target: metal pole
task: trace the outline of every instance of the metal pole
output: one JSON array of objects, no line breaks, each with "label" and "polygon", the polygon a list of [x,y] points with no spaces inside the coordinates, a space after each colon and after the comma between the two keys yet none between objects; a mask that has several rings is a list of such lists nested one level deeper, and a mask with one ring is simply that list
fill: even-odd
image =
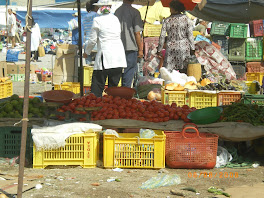
[{"label": "metal pole", "polygon": [[28,118],[28,114],[29,96],[29,89],[30,69],[31,48],[31,30],[30,32],[28,28],[30,28],[32,24],[32,0],[27,0],[27,4],[26,29],[27,33],[26,40],[26,55],[25,74],[24,95],[23,115],[22,124],[21,144],[20,153],[19,171],[18,182],[17,194],[17,198],[22,198],[23,184],[24,169],[25,161],[26,146]]},{"label": "metal pole", "polygon": [[[7,20],[8,16],[8,0],[6,0],[6,34],[5,32],[6,36],[6,47],[8,50],[8,27],[7,22],[8,24]],[[4,38],[5,40],[5,36],[4,34]]]},{"label": "metal pole", "polygon": [[81,7],[80,0],[77,0],[78,16],[78,25],[79,41],[78,41],[80,60],[80,93],[82,97],[83,95],[83,70],[82,53],[82,36],[81,19]]}]

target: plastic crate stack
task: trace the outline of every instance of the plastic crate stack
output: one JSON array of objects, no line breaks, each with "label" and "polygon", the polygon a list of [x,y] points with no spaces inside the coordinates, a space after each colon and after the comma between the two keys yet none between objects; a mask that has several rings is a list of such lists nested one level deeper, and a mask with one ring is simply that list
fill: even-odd
[{"label": "plastic crate stack", "polygon": [[212,37],[212,41],[220,46],[221,48],[220,50],[223,55],[227,58],[228,58],[228,45],[229,27],[230,23],[214,21],[212,24],[211,32],[210,33]]},{"label": "plastic crate stack", "polygon": [[[246,57],[247,65],[246,63],[247,72],[246,76],[247,84],[249,87],[253,87],[252,85],[254,84],[253,81],[258,81],[262,86],[263,84],[264,69],[263,58],[263,39],[264,33],[263,26],[264,28],[263,20],[256,20],[250,22],[250,33],[251,37],[247,38],[246,45]],[[249,93],[253,94],[257,94],[255,89],[250,89]]]}]

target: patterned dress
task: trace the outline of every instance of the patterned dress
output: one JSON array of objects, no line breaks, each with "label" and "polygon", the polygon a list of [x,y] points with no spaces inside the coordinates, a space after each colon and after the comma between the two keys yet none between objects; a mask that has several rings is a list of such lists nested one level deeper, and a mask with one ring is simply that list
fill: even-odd
[{"label": "patterned dress", "polygon": [[194,40],[193,35],[193,28],[190,21],[186,15],[180,14],[172,15],[168,18],[164,19],[161,31],[158,48],[158,53],[162,50],[165,40],[166,34],[167,32],[166,51],[163,66],[170,71],[174,69],[186,69],[188,64],[188,59],[190,56],[190,50],[195,50]]}]

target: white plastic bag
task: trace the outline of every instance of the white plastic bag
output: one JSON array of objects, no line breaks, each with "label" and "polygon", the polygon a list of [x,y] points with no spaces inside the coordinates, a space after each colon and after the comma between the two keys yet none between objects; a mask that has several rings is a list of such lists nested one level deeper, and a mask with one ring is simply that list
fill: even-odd
[{"label": "white plastic bag", "polygon": [[140,133],[139,131],[140,135],[140,138],[152,138],[156,135],[154,131],[150,129],[140,129]]},{"label": "white plastic bag", "polygon": [[231,154],[224,148],[220,146],[218,146],[217,154],[217,158],[215,167],[218,168],[222,166],[224,166],[233,159]]}]

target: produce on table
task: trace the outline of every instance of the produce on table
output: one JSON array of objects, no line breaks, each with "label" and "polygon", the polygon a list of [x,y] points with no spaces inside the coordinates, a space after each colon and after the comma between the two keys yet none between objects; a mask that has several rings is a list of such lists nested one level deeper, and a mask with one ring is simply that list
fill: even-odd
[{"label": "produce on table", "polygon": [[234,80],[230,81],[225,79],[218,80],[220,81],[216,83],[209,82],[208,78],[206,81],[207,82],[203,82],[204,78],[201,83],[201,85],[197,85],[198,89],[201,90],[205,90],[220,91],[225,90],[236,91],[243,90],[243,86],[241,85],[239,81]]},{"label": "produce on table", "polygon": [[252,104],[244,104],[240,102],[238,103],[232,103],[232,105],[225,107],[224,108],[222,116],[220,118],[222,122],[245,122],[250,123],[253,125],[264,125],[264,106],[260,106]]},{"label": "produce on table", "polygon": [[[18,96],[19,95],[14,94],[7,100],[1,103],[0,104],[0,118],[22,118],[23,112],[23,99]],[[35,97],[34,99],[29,98],[29,112],[28,116],[29,118],[36,117],[40,118],[44,116],[45,112],[45,107],[40,105],[41,102],[40,99]]]},{"label": "produce on table", "polygon": [[[127,100],[119,97],[115,97],[106,95],[102,97],[98,98],[93,94],[88,95],[74,100],[70,103],[61,107],[56,111],[63,112],[69,111],[75,114],[83,114],[84,116],[88,112],[82,111],[78,111],[77,109],[85,107],[102,107],[101,109],[96,111],[92,112],[91,116],[91,120],[97,121],[95,120],[116,119],[131,119],[152,122],[165,122],[171,120],[178,120],[180,119],[186,122],[190,122],[190,120],[186,118],[188,114],[197,109],[188,107],[190,106],[185,105],[181,107],[177,107],[176,103],[172,103],[171,105],[165,105],[161,103],[154,100],[150,102],[146,101],[142,102],[136,99],[131,99]],[[63,120],[63,116],[59,116],[58,119]],[[79,121],[85,121],[85,117],[83,119]]]},{"label": "produce on table", "polygon": [[197,83],[194,82],[194,81],[190,81],[188,82],[184,85],[184,89],[196,90],[197,88]]},{"label": "produce on table", "polygon": [[184,90],[184,86],[183,88],[180,84],[176,83],[170,83],[166,85],[165,84],[165,88],[166,90],[177,91],[183,91]]},{"label": "produce on table", "polygon": [[147,99],[151,101],[154,100],[161,101],[161,93],[160,89],[156,88],[154,89],[148,93]]}]

